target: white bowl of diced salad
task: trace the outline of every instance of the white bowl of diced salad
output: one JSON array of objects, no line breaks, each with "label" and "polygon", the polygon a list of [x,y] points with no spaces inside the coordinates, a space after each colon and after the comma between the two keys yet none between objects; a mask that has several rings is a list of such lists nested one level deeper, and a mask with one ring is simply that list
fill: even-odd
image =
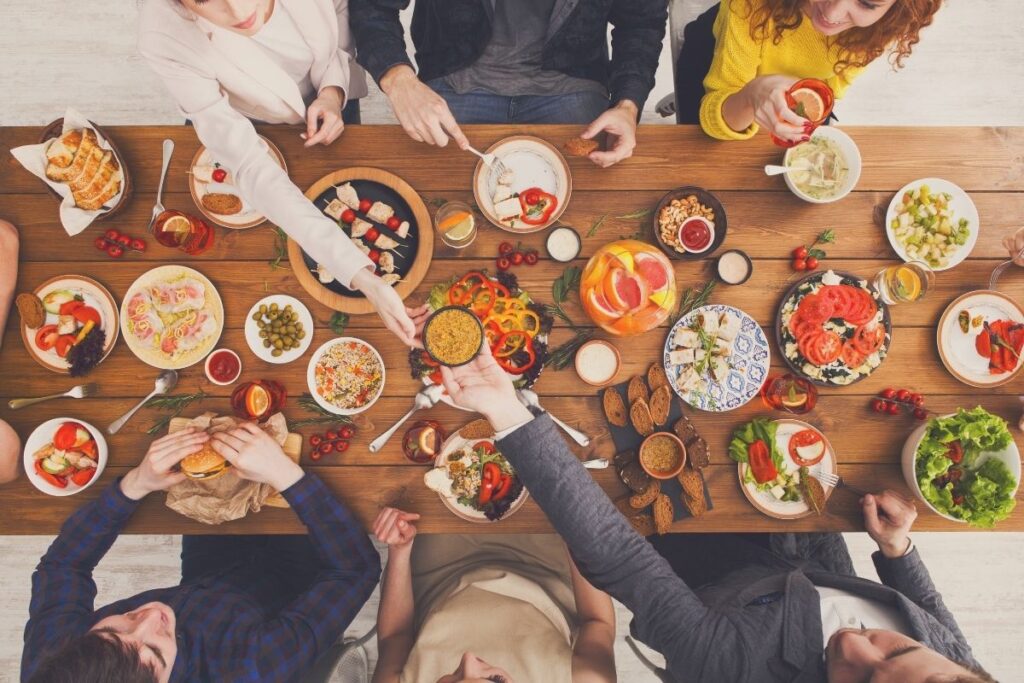
[{"label": "white bowl of diced salad", "polygon": [[980,222],[977,208],[965,191],[950,181],[937,178],[926,178],[911,182],[896,193],[888,208],[885,225],[889,242],[903,261],[924,261],[933,271],[943,271],[954,267],[967,258],[974,247],[980,231]]}]

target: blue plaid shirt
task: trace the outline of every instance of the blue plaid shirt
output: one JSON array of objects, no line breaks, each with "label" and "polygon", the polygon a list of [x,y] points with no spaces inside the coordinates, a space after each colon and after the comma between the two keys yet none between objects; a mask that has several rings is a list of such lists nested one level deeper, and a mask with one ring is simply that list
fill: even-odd
[{"label": "blue plaid shirt", "polygon": [[35,570],[21,671],[22,681],[30,677],[39,661],[67,639],[86,633],[97,621],[111,614],[125,613],[147,602],[160,601],[173,608],[177,621],[178,650],[170,681],[298,681],[324,651],[338,639],[372,593],[380,574],[380,558],[358,520],[340,503],[317,476],[308,473],[283,494],[306,527],[324,567],[307,590],[274,614],[266,610],[275,586],[240,582],[237,577],[213,575],[185,585],[152,590],[94,611],[96,587],[91,574],[139,504],[123,495],[117,480],[97,498],[71,515]]}]

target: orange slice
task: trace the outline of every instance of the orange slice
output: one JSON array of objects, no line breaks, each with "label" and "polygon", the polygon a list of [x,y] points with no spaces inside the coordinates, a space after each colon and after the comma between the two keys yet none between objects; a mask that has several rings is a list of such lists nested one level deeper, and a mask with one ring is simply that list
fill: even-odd
[{"label": "orange slice", "polygon": [[270,397],[268,392],[259,384],[254,384],[246,391],[245,403],[247,412],[254,418],[260,417],[270,408]]},{"label": "orange slice", "polygon": [[825,108],[825,104],[822,98],[817,92],[810,88],[805,87],[793,91],[790,95],[795,104],[794,111],[801,114],[807,119],[814,122],[818,122],[824,118]]}]

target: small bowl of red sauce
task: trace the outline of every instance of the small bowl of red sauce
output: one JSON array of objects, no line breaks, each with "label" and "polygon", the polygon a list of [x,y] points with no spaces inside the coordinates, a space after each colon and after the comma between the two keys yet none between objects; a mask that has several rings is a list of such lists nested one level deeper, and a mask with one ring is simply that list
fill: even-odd
[{"label": "small bowl of red sauce", "polygon": [[684,186],[670,191],[663,197],[655,208],[652,217],[652,227],[657,244],[669,258],[684,260],[701,259],[712,254],[722,245],[726,237],[727,223],[725,210],[718,198],[708,191],[696,186]]},{"label": "small bowl of red sauce", "polygon": [[214,351],[208,356],[205,362],[205,374],[212,383],[222,386],[230,385],[238,379],[241,373],[241,361],[239,355],[230,349],[222,348]]},{"label": "small bowl of red sauce", "polygon": [[688,253],[699,254],[707,251],[714,240],[714,225],[706,219],[699,216],[695,216],[688,219],[679,227],[677,239]]}]

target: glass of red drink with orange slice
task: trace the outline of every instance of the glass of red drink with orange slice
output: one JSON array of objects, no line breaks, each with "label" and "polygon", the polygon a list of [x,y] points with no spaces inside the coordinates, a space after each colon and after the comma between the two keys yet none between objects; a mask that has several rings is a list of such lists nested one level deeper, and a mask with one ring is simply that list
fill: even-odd
[{"label": "glass of red drink with orange slice", "polygon": [[[831,113],[834,105],[834,94],[830,86],[823,81],[816,79],[802,79],[793,84],[785,94],[786,101],[790,109],[800,116],[811,122],[811,128],[807,133],[808,137],[820,125],[826,121]],[[799,140],[795,141],[782,140],[771,134],[773,143],[781,147],[792,147],[799,144]]]},{"label": "glass of red drink with orange slice", "polygon": [[580,295],[585,311],[594,323],[609,333],[619,336],[629,336],[643,333],[660,325],[674,309],[677,301],[674,273],[667,257],[656,246],[636,240],[621,240],[604,245],[592,256],[581,276]]}]

